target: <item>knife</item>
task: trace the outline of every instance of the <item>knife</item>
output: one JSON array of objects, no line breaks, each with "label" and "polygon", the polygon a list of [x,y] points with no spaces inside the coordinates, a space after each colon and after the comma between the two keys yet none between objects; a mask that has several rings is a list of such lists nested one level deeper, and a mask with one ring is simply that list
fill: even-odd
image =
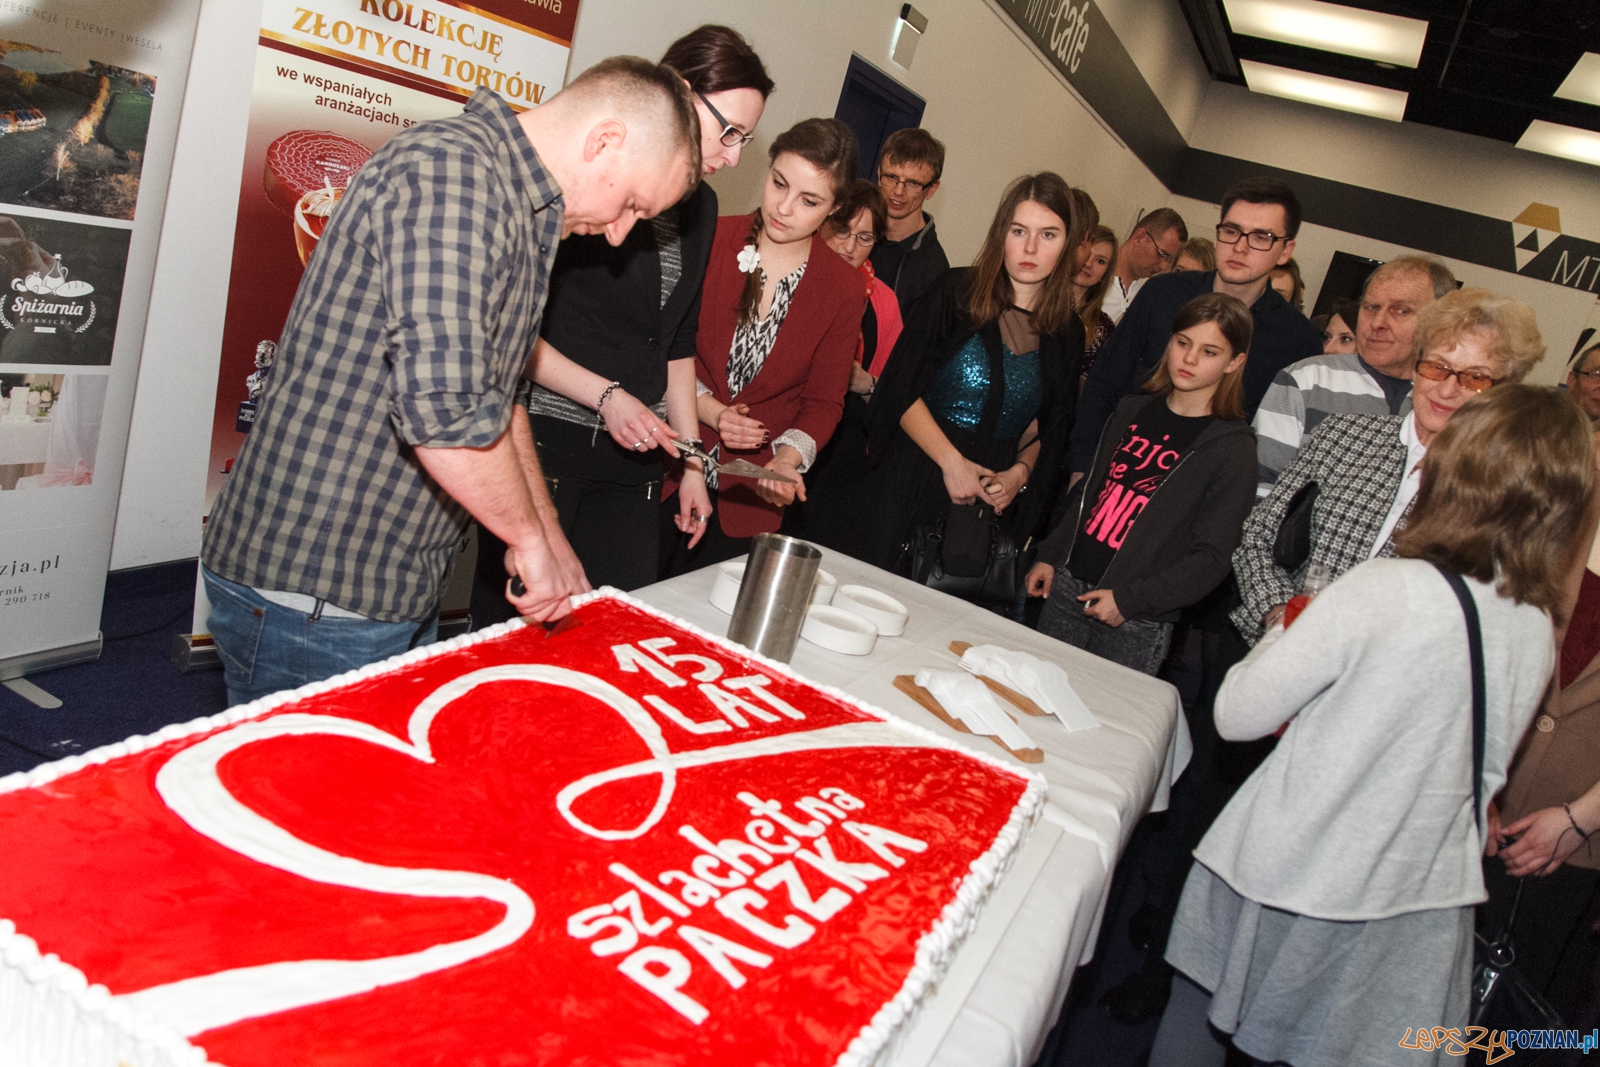
[{"label": "knife", "polygon": [[680,449],[701,460],[718,473],[749,478],[797,484],[795,479],[774,472],[741,458],[723,462],[719,462],[701,448],[702,440],[691,438],[677,438],[674,442]]},{"label": "knife", "polygon": [[[559,620],[545,621],[539,624],[547,637],[557,635],[580,624],[575,616],[570,614]],[[526,594],[526,587],[520,576],[515,574],[510,577],[510,590],[513,596],[520,597]]]}]

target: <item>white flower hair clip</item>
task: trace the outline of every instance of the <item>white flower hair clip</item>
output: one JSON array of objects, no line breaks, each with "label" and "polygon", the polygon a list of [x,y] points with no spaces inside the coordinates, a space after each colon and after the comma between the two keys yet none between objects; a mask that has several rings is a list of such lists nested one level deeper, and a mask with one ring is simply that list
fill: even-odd
[{"label": "white flower hair clip", "polygon": [[742,273],[753,273],[759,268],[760,260],[759,252],[754,244],[748,244],[742,248],[738,255],[738,266]]}]

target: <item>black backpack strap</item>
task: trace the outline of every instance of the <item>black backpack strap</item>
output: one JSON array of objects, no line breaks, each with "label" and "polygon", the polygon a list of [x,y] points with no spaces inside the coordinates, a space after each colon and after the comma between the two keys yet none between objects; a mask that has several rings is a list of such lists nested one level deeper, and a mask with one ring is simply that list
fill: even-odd
[{"label": "black backpack strap", "polygon": [[1474,816],[1481,834],[1483,830],[1481,808],[1482,775],[1485,756],[1486,698],[1485,670],[1481,629],[1476,604],[1463,578],[1458,574],[1435,563],[1436,567],[1450,585],[1460,603],[1466,623],[1471,667],[1473,780]]}]

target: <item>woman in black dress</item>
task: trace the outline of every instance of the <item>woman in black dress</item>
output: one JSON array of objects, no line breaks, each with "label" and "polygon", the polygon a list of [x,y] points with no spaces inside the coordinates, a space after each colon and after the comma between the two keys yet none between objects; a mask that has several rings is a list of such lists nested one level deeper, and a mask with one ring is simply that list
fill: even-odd
[{"label": "woman in black dress", "polygon": [[[538,340],[527,370],[536,385],[528,405],[533,433],[562,527],[593,585],[633,589],[658,579],[658,513],[665,462],[675,457],[674,437],[697,437],[694,361],[701,286],[718,218],[717,195],[703,181],[681,204],[633,227],[623,244],[612,248],[602,236],[573,236],[561,242]],[[673,43],[661,60],[688,81],[701,118],[703,173],[738,164],[774,84],[744,37],[725,26],[704,25]],[[478,563],[471,609],[475,629],[511,617],[505,597],[504,545],[480,526]],[[679,499],[678,527],[699,540],[711,510],[698,460],[690,460]]]},{"label": "woman in black dress", "polygon": [[859,555],[880,566],[905,572],[914,527],[937,520],[951,504],[987,503],[1005,518],[1019,546],[1039,524],[1072,419],[1086,331],[1073,305],[1074,253],[1099,219],[1093,200],[1052,172],[1021,177],[1008,188],[973,267],[948,271],[915,306],[877,388],[870,414],[869,446],[871,514],[859,518]]}]

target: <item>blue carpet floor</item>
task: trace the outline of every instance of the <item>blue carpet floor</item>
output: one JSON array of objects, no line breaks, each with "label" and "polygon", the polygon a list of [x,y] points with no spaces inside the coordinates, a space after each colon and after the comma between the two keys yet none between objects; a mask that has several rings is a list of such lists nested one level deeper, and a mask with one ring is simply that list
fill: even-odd
[{"label": "blue carpet floor", "polygon": [[28,679],[63,701],[63,707],[45,710],[0,687],[0,776],[167,726],[216,713],[226,707],[226,693],[221,670],[179,671],[169,658],[173,636],[190,630],[197,563],[189,561],[113,573],[108,579],[101,620],[105,643],[100,660],[30,675]]}]

